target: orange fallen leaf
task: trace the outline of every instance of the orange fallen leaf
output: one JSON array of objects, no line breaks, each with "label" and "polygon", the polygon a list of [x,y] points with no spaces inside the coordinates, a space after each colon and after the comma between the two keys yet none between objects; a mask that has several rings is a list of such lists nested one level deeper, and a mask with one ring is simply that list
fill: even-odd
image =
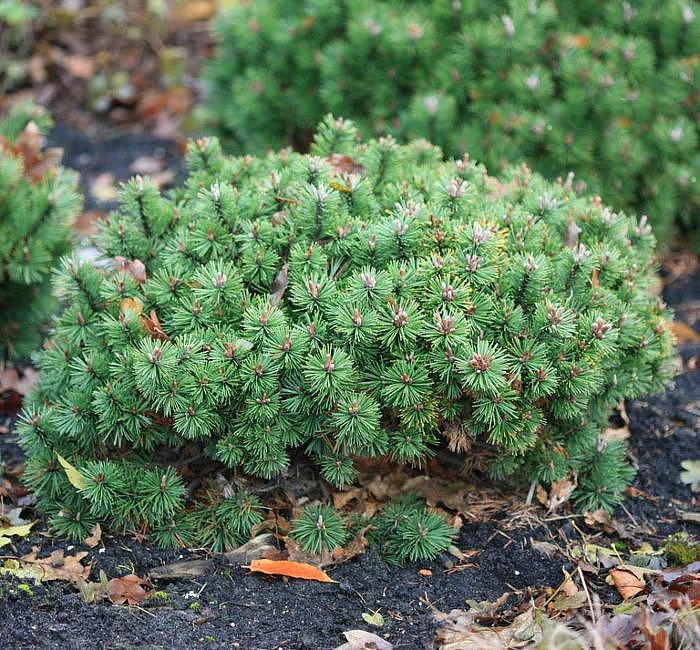
[{"label": "orange fallen leaf", "polygon": [[331,578],[323,571],[309,564],[305,563],[283,560],[256,559],[251,561],[250,565],[243,568],[249,568],[251,572],[258,572],[270,575],[277,575],[309,580],[314,580],[322,582],[338,582]]},{"label": "orange fallen leaf", "polygon": [[431,570],[429,569],[419,569],[417,573],[423,576],[429,577],[433,575]]},{"label": "orange fallen leaf", "polygon": [[673,321],[668,323],[668,327],[678,342],[683,343],[696,343],[700,342],[700,334],[687,324],[680,321]]},{"label": "orange fallen leaf", "polygon": [[147,597],[148,593],[143,587],[147,582],[135,574],[129,574],[120,578],[114,578],[109,581],[109,598],[115,604],[121,604],[126,603],[132,605],[137,605]]},{"label": "orange fallen leaf", "polygon": [[621,597],[625,600],[632,598],[646,590],[645,584],[635,574],[628,570],[624,569],[610,569],[610,576],[613,583]]}]

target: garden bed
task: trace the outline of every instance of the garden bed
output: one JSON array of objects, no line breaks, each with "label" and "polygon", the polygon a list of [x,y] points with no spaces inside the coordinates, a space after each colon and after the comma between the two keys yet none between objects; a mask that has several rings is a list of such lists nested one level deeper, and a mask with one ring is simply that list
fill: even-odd
[{"label": "garden bed", "polygon": [[[509,592],[501,607],[514,615],[532,599],[549,597],[562,584],[564,573],[580,566],[575,549],[619,543],[622,555],[646,542],[657,549],[670,534],[684,531],[695,537],[700,534],[699,521],[686,519],[698,507],[689,486],[680,481],[681,461],[698,458],[700,411],[700,348],[692,334],[697,328],[699,274],[695,266],[667,268],[666,297],[688,326],[680,346],[679,373],[672,390],[644,401],[627,404],[630,453],[637,461],[639,472],[625,502],[610,519],[578,516],[565,506],[550,514],[538,502],[526,507],[527,489],[485,484],[479,476],[468,477],[474,490],[460,516],[463,523],[455,546],[463,552],[461,560],[447,554],[435,562],[389,569],[373,550],[329,570],[335,585],[260,576],[224,559],[193,551],[178,553],[161,552],[130,539],[105,536],[92,548],[51,538],[46,522],[40,518],[32,535],[1,551],[5,560],[25,556],[36,546],[39,558],[61,549],[65,558],[86,551],[82,565],[93,564],[89,579],[97,582],[101,570],[110,579],[133,573],[145,579],[150,595],[135,606],[115,605],[106,600],[90,605],[75,585],[67,581],[39,582],[8,575],[0,576],[0,617],[3,622],[2,641],[7,648],[121,648],[144,647],[183,648],[335,648],[344,642],[343,631],[362,628],[380,635],[397,648],[432,648],[437,628],[435,613],[467,608],[466,600],[492,602]],[[82,171],[89,187],[100,175],[109,174],[111,187],[134,171],[133,160],[151,158],[159,148],[160,171],[170,172],[164,183],[180,174],[178,158],[167,141],[117,139],[96,143],[60,127],[50,139],[66,148],[67,163]],[[166,580],[148,576],[153,569],[184,560],[208,559],[212,562],[195,577]],[[586,591],[599,597],[605,612],[621,601],[619,594],[605,582],[606,570],[586,574]],[[0,432],[0,450],[7,469],[16,470],[23,460],[12,434],[13,422],[8,418]],[[98,194],[91,208],[110,204],[109,193]],[[35,516],[25,496],[23,515],[27,519]],[[383,617],[381,627],[365,621],[364,613],[376,623],[376,611]]]}]

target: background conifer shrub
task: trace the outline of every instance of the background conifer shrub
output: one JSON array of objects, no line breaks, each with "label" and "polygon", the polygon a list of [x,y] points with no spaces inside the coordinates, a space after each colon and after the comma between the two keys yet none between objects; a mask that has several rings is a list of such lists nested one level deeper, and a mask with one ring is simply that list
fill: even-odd
[{"label": "background conifer shrub", "polygon": [[521,0],[482,2],[388,0],[308,1],[265,0],[238,3],[217,17],[218,52],[209,68],[208,108],[222,135],[242,152],[257,152],[288,145],[307,147],[314,126],[328,111],[354,118],[364,137],[389,133],[400,139],[427,138],[453,156],[465,151],[494,170],[523,160],[550,179],[569,170],[613,208],[650,216],[658,237],[666,244],[675,220],[700,244],[699,66],[700,6],[693,0],[655,0],[561,2]]},{"label": "background conifer shrub", "polygon": [[42,150],[44,132],[50,124],[50,117],[40,109],[26,104],[16,108],[0,125],[0,364],[7,360],[27,356],[37,348],[55,302],[50,293],[50,274],[55,261],[70,250],[71,226],[81,207],[81,199],[77,191],[77,175],[59,165],[61,150]]},{"label": "background conifer shrub", "polygon": [[[352,123],[329,117],[321,124],[309,156],[287,150],[261,158],[223,156],[216,138],[198,140],[188,147],[189,178],[171,198],[164,198],[148,180],[137,177],[123,187],[121,208],[104,222],[96,242],[104,258],[102,265],[66,260],[56,282],[62,301],[50,343],[37,359],[41,376],[22,416],[18,437],[28,457],[25,475],[57,532],[79,538],[97,523],[116,531],[139,531],[161,545],[192,544],[226,548],[242,540],[261,517],[258,497],[237,488],[243,475],[269,480],[287,471],[301,451],[309,456],[325,479],[338,488],[355,480],[354,458],[387,455],[399,463],[422,464],[444,437],[451,450],[468,453],[473,443],[489,450],[492,474],[548,483],[577,475],[579,503],[590,508],[614,506],[632,474],[621,446],[600,437],[614,404],[660,389],[673,372],[666,310],[654,292],[654,238],[646,221],[615,213],[595,199],[578,197],[570,179],[553,185],[522,165],[499,182],[467,157],[445,161],[440,150],[422,140],[401,147],[390,137],[361,143]],[[400,506],[379,521],[393,536],[384,540],[396,562],[430,554],[450,536],[431,512]],[[308,520],[295,530],[316,545],[340,543],[341,529],[324,539],[308,535]]]}]

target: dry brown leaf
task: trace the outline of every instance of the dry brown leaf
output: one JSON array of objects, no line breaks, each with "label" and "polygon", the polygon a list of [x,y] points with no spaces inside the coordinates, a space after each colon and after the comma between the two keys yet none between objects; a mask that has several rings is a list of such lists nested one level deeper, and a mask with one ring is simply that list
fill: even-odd
[{"label": "dry brown leaf", "polygon": [[93,528],[91,532],[91,535],[86,537],[84,541],[89,548],[93,548],[99,544],[101,540],[102,534],[101,526],[98,522]]},{"label": "dry brown leaf", "polygon": [[146,267],[140,259],[128,260],[121,256],[117,256],[114,258],[116,271],[126,271],[135,279],[138,284],[142,284],[146,282],[147,278]]},{"label": "dry brown leaf", "polygon": [[586,593],[582,591],[577,591],[576,593],[569,596],[565,596],[563,595],[555,599],[552,604],[555,610],[560,612],[574,610],[583,607],[587,604],[588,600]]},{"label": "dry brown leaf", "polygon": [[331,578],[322,570],[309,564],[285,560],[279,560],[255,559],[245,568],[249,568],[251,572],[258,572],[270,575],[283,576],[322,582],[338,582]]},{"label": "dry brown leaf", "polygon": [[134,159],[129,168],[132,174],[147,175],[154,174],[161,171],[164,163],[163,159],[151,156],[140,156]]},{"label": "dry brown leaf", "polygon": [[95,62],[93,58],[88,56],[77,54],[65,56],[62,63],[65,70],[72,76],[82,79],[89,79],[95,74]]},{"label": "dry brown leaf", "polygon": [[196,578],[214,571],[215,567],[213,560],[203,559],[197,560],[187,560],[175,562],[164,566],[155,567],[148,572],[149,579],[154,580],[166,580],[189,579]]},{"label": "dry brown leaf", "polygon": [[288,264],[284,264],[275,279],[271,288],[270,298],[270,302],[273,306],[279,304],[288,286]]},{"label": "dry brown leaf", "polygon": [[90,193],[95,199],[101,202],[111,202],[117,200],[119,193],[115,183],[114,175],[108,172],[103,172],[94,178],[90,186]]},{"label": "dry brown leaf", "polygon": [[531,647],[533,642],[538,642],[542,636],[541,624],[535,618],[535,608],[531,607],[514,618],[508,626],[502,627],[484,627],[475,623],[477,617],[481,618],[478,613],[471,611],[453,610],[447,614],[436,613],[436,617],[441,625],[437,633],[435,647],[441,650],[481,650],[510,648],[508,649]]},{"label": "dry brown leaf", "polygon": [[568,501],[576,487],[576,483],[568,479],[564,479],[552,483],[548,492],[539,484],[536,489],[536,497],[539,502],[547,508],[548,512],[553,513],[562,505]]},{"label": "dry brown leaf", "polygon": [[700,343],[700,334],[687,324],[681,321],[673,321],[668,324],[668,328],[679,343]]},{"label": "dry brown leaf", "polygon": [[8,367],[0,372],[0,393],[7,391],[14,391],[21,395],[26,395],[35,384],[38,378],[38,372],[32,368],[24,368],[20,371],[14,367]]},{"label": "dry brown leaf", "polygon": [[145,580],[134,574],[129,574],[120,578],[114,578],[109,581],[109,597],[113,604],[122,604],[137,605],[141,602],[148,596],[148,592],[143,587],[148,584]]},{"label": "dry brown leaf", "polygon": [[62,549],[54,551],[49,557],[43,558],[36,558],[39,547],[34,547],[32,552],[22,557],[21,562],[28,565],[31,565],[40,570],[39,578],[41,581],[64,580],[75,583],[78,579],[87,580],[91,570],[92,562],[86,566],[80,563],[89,553],[84,551],[70,556],[65,556]]},{"label": "dry brown leaf", "polygon": [[572,596],[578,593],[579,591],[570,574],[562,567],[562,571],[565,577],[565,579],[560,588],[560,592],[567,596]]},{"label": "dry brown leaf", "polygon": [[335,564],[339,564],[347,561],[365,552],[369,544],[365,536],[370,527],[371,526],[367,526],[358,531],[358,533],[352,541],[344,546],[336,548],[331,551],[332,563]]},{"label": "dry brown leaf", "polygon": [[532,548],[541,554],[551,559],[560,552],[563,556],[563,552],[560,547],[553,543],[545,541],[536,540],[531,537],[530,540],[530,544]]},{"label": "dry brown leaf", "polygon": [[274,535],[271,533],[263,533],[257,535],[245,543],[234,550],[222,553],[220,557],[227,562],[234,564],[249,563],[252,559],[266,557],[267,552],[276,551],[274,544]]},{"label": "dry brown leaf", "polygon": [[86,210],[79,215],[74,224],[75,231],[80,235],[86,237],[91,237],[97,233],[97,225],[104,215],[104,212],[100,210]]},{"label": "dry brown leaf", "polygon": [[364,169],[362,165],[357,164],[352,157],[346,154],[334,153],[327,157],[327,160],[337,173],[341,174],[346,173],[363,173]]},{"label": "dry brown leaf", "polygon": [[446,480],[433,478],[426,476],[419,476],[407,480],[401,488],[402,492],[414,492],[425,498],[427,505],[431,507],[435,507],[441,504],[452,510],[460,512],[467,512],[469,508],[468,498],[474,487],[463,481]]},{"label": "dry brown leaf", "polygon": [[186,0],[183,2],[179,2],[170,10],[169,15],[170,20],[183,23],[205,21],[210,19],[216,11],[217,5],[211,0]]},{"label": "dry brown leaf", "polygon": [[625,600],[632,598],[645,591],[646,587],[643,581],[629,569],[614,568],[610,570],[610,577],[620,596]]},{"label": "dry brown leaf", "polygon": [[349,503],[354,500],[361,502],[364,494],[364,489],[359,487],[354,487],[350,489],[342,492],[334,492],[332,496],[335,510],[341,510]]},{"label": "dry brown leaf", "polygon": [[155,310],[151,310],[150,315],[141,317],[141,323],[145,331],[152,337],[156,339],[169,342],[171,339],[164,331],[160,323]]}]

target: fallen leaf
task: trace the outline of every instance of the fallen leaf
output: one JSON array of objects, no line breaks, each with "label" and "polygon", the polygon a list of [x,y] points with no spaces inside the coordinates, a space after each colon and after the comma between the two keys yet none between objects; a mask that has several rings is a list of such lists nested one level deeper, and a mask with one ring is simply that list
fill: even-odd
[{"label": "fallen leaf", "polygon": [[690,486],[693,491],[700,491],[700,460],[685,460],[680,463],[684,471],[680,474],[680,481]]},{"label": "fallen leaf", "polygon": [[163,329],[161,325],[155,310],[152,309],[149,316],[141,316],[141,324],[144,330],[153,338],[164,341],[169,342],[171,339]]},{"label": "fallen leaf", "polygon": [[[114,258],[115,264],[115,269],[118,271],[127,271],[136,281],[140,285],[146,282],[147,278],[147,272],[144,264],[140,259],[129,260],[121,256],[117,256]],[[141,305],[137,313],[141,313],[142,309],[142,302]],[[131,300],[137,300],[140,304],[140,300],[136,299]]]},{"label": "fallen leaf", "polygon": [[433,575],[431,570],[429,569],[419,569],[418,572],[418,574],[424,576],[429,577]]},{"label": "fallen leaf", "polygon": [[87,580],[91,570],[92,563],[86,566],[80,562],[89,554],[85,551],[76,553],[75,555],[65,556],[62,549],[54,551],[48,558],[36,558],[39,548],[35,546],[32,552],[22,557],[19,564],[21,568],[33,570],[33,576],[35,580],[43,582],[57,580],[65,580],[71,582],[75,582],[79,579]]},{"label": "fallen leaf", "polygon": [[668,327],[676,339],[680,343],[700,343],[700,334],[687,324],[681,321],[674,321],[668,323]]},{"label": "fallen leaf", "polygon": [[323,571],[309,564],[285,560],[254,559],[247,568],[252,572],[258,572],[270,575],[276,575],[323,582],[338,582],[331,578]]},{"label": "fallen leaf", "polygon": [[104,212],[99,210],[85,210],[77,218],[74,224],[74,230],[80,235],[84,237],[91,237],[97,233],[97,225],[104,215]]},{"label": "fallen leaf", "polygon": [[646,587],[643,581],[629,569],[614,568],[610,570],[609,576],[621,597],[625,600],[632,598],[645,591]]},{"label": "fallen leaf", "polygon": [[539,502],[546,507],[549,513],[553,513],[562,505],[568,501],[576,487],[576,483],[566,479],[562,479],[551,484],[548,492],[539,484],[536,489],[536,496]]},{"label": "fallen leaf", "polygon": [[332,564],[336,565],[347,561],[365,552],[369,544],[365,536],[371,526],[366,526],[358,531],[353,540],[341,547],[336,548],[331,551]]},{"label": "fallen leaf", "polygon": [[99,544],[101,540],[102,532],[99,522],[92,528],[91,535],[86,537],[84,541],[89,548],[93,548]]},{"label": "fallen leaf", "polygon": [[149,178],[152,183],[158,188],[163,188],[163,187],[171,184],[175,178],[175,174],[173,170],[169,169],[165,169],[161,171],[149,174]]},{"label": "fallen leaf", "polygon": [[485,627],[474,622],[479,613],[460,610],[453,610],[447,614],[436,612],[436,617],[441,625],[438,629],[434,646],[442,650],[481,650],[501,648],[518,648],[533,647],[532,642],[537,643],[542,637],[542,629],[541,616],[535,616],[536,609],[531,607],[517,616],[506,627]]},{"label": "fallen leaf", "polygon": [[119,193],[117,188],[114,183],[114,175],[108,172],[104,172],[95,177],[90,186],[90,193],[98,201],[107,203],[117,200]]},{"label": "fallen leaf", "polygon": [[65,472],[69,481],[77,490],[82,491],[87,487],[87,483],[84,477],[79,471],[57,452],[55,452],[58,460]]},{"label": "fallen leaf", "polygon": [[530,542],[531,547],[539,553],[549,558],[552,558],[558,554],[558,553],[563,555],[563,552],[560,547],[553,543],[545,541],[536,540],[531,537]]},{"label": "fallen leaf", "polygon": [[336,173],[340,174],[349,173],[355,173],[362,174],[364,170],[363,166],[355,162],[352,157],[346,154],[333,153],[326,158]]},{"label": "fallen leaf", "polygon": [[273,306],[279,304],[288,286],[288,264],[285,264],[279,272],[275,279],[271,288],[270,302]]},{"label": "fallen leaf", "polygon": [[0,547],[11,544],[11,537],[25,537],[30,534],[31,529],[35,522],[31,522],[23,519],[19,516],[23,508],[13,508],[4,513],[4,508],[2,503],[0,503]]},{"label": "fallen leaf", "polygon": [[555,599],[552,604],[557,611],[566,611],[578,609],[586,605],[587,601],[587,597],[585,591],[578,591],[571,595],[563,595]]},{"label": "fallen leaf", "polygon": [[248,563],[255,559],[264,557],[265,553],[277,549],[274,545],[274,535],[271,533],[263,533],[256,536],[241,546],[231,551],[220,554],[219,557],[229,563],[236,564]]},{"label": "fallen leaf", "polygon": [[213,571],[215,567],[214,563],[210,560],[187,560],[172,563],[164,566],[156,567],[150,570],[148,574],[149,579],[154,580],[171,580],[196,578]]},{"label": "fallen leaf", "polygon": [[143,587],[148,583],[135,574],[129,574],[120,578],[113,578],[108,582],[109,596],[112,603],[117,604],[124,604],[137,605],[147,597],[148,593]]},{"label": "fallen leaf", "polygon": [[393,645],[381,637],[373,633],[362,630],[350,630],[343,633],[348,642],[335,648],[335,650],[393,650]]},{"label": "fallen leaf", "polygon": [[162,158],[158,158],[150,156],[140,156],[132,161],[129,169],[132,174],[148,175],[156,173],[162,170],[164,162]]},{"label": "fallen leaf", "polygon": [[139,298],[135,297],[125,297],[120,302],[120,313],[126,316],[130,313],[137,316],[140,315],[143,309],[143,303]]},{"label": "fallen leaf", "polygon": [[700,512],[695,512],[682,510],[678,510],[678,515],[681,520],[694,522],[700,524]]},{"label": "fallen leaf", "polygon": [[217,4],[211,0],[185,0],[187,1],[178,3],[169,11],[169,18],[176,22],[196,22],[209,20],[216,12]]},{"label": "fallen leaf", "polygon": [[265,555],[265,559],[274,560],[287,560],[298,563],[311,565],[320,568],[330,567],[336,563],[333,556],[329,550],[324,547],[320,554],[316,554],[308,552],[301,547],[293,538],[287,537],[282,537],[286,550],[286,555],[280,556],[278,554],[270,555]]},{"label": "fallen leaf", "polygon": [[62,62],[64,69],[73,76],[82,79],[89,79],[94,75],[95,69],[95,62],[93,58],[78,54],[65,56]]},{"label": "fallen leaf", "polygon": [[362,617],[365,622],[371,625],[378,627],[382,627],[384,624],[384,619],[380,612],[377,611],[371,614],[366,612],[362,612]]},{"label": "fallen leaf", "polygon": [[25,396],[35,384],[38,378],[38,372],[31,368],[24,368],[20,370],[15,367],[7,367],[0,372],[0,393],[7,391],[12,391]]},{"label": "fallen leaf", "polygon": [[579,593],[579,589],[574,582],[570,574],[562,567],[562,572],[564,573],[565,579],[560,588],[561,593],[566,596],[573,596]]},{"label": "fallen leaf", "polygon": [[15,417],[22,408],[23,402],[22,396],[14,390],[6,391],[0,394],[0,414],[13,418]]}]

